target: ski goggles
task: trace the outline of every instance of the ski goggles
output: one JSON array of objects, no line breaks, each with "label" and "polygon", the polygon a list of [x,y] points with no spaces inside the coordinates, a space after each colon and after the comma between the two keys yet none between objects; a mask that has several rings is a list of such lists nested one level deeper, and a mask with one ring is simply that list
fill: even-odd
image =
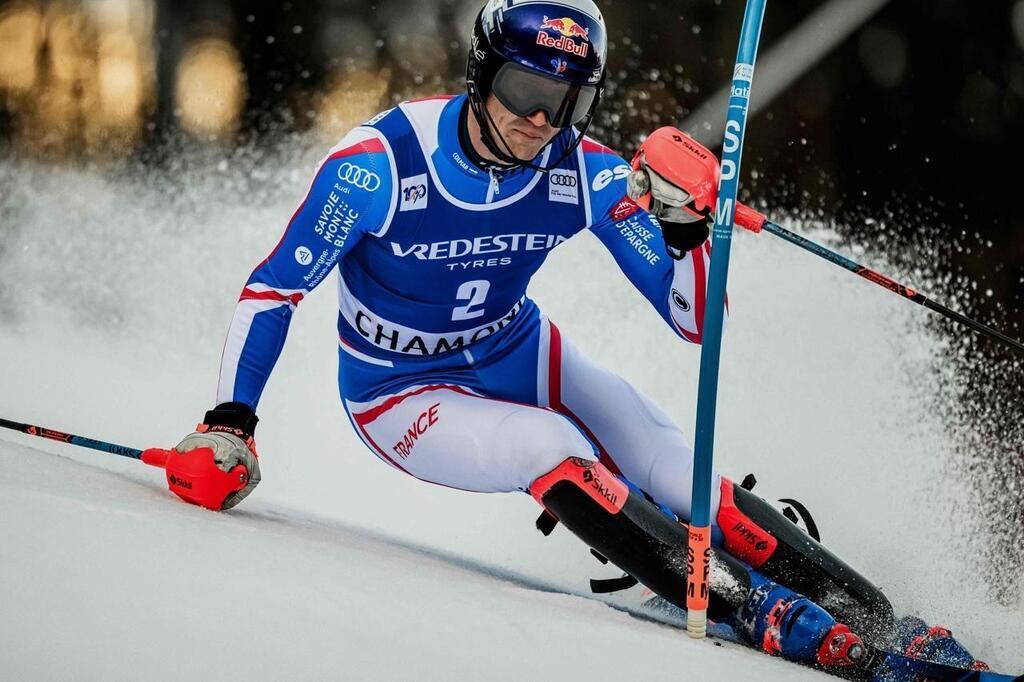
[{"label": "ski goggles", "polygon": [[579,123],[589,115],[598,93],[598,86],[576,85],[534,71],[515,63],[507,62],[500,67],[493,81],[492,90],[500,102],[516,116],[527,117],[538,111],[546,112],[550,125],[563,129]]}]

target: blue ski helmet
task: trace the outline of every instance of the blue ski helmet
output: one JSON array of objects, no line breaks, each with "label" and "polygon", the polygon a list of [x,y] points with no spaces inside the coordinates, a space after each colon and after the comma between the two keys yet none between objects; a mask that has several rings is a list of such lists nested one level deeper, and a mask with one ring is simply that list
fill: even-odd
[{"label": "blue ski helmet", "polygon": [[[471,107],[481,126],[483,140],[490,152],[503,162],[512,165],[524,165],[547,171],[555,167],[576,149],[588,129],[601,98],[605,77],[607,38],[603,17],[592,0],[489,0],[478,15],[472,36],[467,69],[467,87]],[[516,158],[494,125],[484,103],[492,93],[513,114],[524,117],[543,110],[552,126],[563,129],[577,128],[576,139],[556,162],[546,168],[537,168],[530,161]]]}]

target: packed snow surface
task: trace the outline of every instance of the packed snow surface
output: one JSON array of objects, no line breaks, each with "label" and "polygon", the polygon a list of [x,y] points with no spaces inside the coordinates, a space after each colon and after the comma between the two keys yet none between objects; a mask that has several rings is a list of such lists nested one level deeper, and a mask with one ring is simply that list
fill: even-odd
[{"label": "packed snow surface", "polygon": [[368,680],[677,679],[699,679],[698,670],[727,679],[745,679],[754,666],[760,679],[815,679],[819,674],[760,656],[735,644],[727,648],[692,642],[679,629],[641,620],[586,598],[552,592],[514,573],[440,550],[391,539],[338,521],[312,516],[260,501],[227,515],[174,503],[146,468],[132,462],[101,467],[5,443],[0,448],[0,514],[5,520],[1,537],[3,570],[0,669],[5,679],[172,680],[183,679],[295,680],[304,679]]},{"label": "packed snow surface", "polygon": [[[161,472],[134,461],[7,432],[0,433],[0,675],[5,679],[523,679],[799,679],[821,675],[736,647],[692,642],[676,628],[635,617],[586,595],[588,578],[616,576],[561,527],[545,539],[533,527],[537,505],[526,495],[475,495],[418,482],[378,461],[354,436],[337,398],[334,287],[327,282],[299,306],[286,348],[261,402],[258,436],[263,482],[251,498],[231,513],[216,514],[182,504],[164,489]],[[736,236],[730,278],[730,317],[723,352],[715,465],[736,479],[755,471],[764,497],[797,497],[813,511],[827,544],[883,587],[898,610],[949,626],[997,670],[1024,671],[1024,606],[1021,598],[998,604],[970,558],[985,550],[985,531],[970,516],[968,485],[955,465],[957,449],[927,405],[937,392],[934,362],[938,343],[919,323],[925,311],[769,236]],[[0,248],[0,416],[136,447],[172,446],[212,407],[223,336],[237,295],[251,268],[269,252],[309,180],[311,154],[301,160],[265,159],[253,167],[215,163],[150,176],[0,164]],[[699,350],[678,341],[623,277],[595,239],[582,234],[555,251],[529,292],[582,350],[628,379],[667,410],[689,434],[693,430]],[[833,237],[815,225],[795,225],[814,239]]]}]

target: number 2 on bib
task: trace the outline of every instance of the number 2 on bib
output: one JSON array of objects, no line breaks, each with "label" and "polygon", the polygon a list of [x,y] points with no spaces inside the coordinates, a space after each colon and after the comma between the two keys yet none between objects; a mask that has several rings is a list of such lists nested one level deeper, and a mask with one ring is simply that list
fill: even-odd
[{"label": "number 2 on bib", "polygon": [[490,286],[490,282],[486,280],[474,280],[465,282],[458,289],[456,299],[460,301],[468,301],[467,305],[455,307],[452,314],[452,320],[457,321],[474,319],[483,315],[485,311],[481,307],[473,311],[474,307],[482,306],[486,299]]}]

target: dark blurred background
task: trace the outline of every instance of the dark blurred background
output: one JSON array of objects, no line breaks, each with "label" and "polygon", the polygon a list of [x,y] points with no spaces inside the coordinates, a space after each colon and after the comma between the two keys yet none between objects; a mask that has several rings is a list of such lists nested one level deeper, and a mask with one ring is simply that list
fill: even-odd
[{"label": "dark blurred background", "polygon": [[[1021,338],[1024,333],[1024,211],[1017,206],[1024,142],[1024,0],[772,0],[768,4],[744,157],[743,197],[771,212],[834,232],[836,248],[850,250],[956,308]],[[100,170],[166,166],[185,152],[227,157],[235,152],[293,144],[329,148],[344,132],[382,109],[414,96],[462,91],[468,29],[483,0],[308,0],[0,0],[0,158],[37,164],[87,165]],[[628,157],[644,134],[663,124],[681,125],[715,148],[725,111],[715,97],[731,76],[744,2],[738,0],[597,0],[610,27],[609,95],[591,133]],[[945,340],[932,391],[936,403],[964,451],[962,462],[978,485],[978,498],[1011,501],[983,505],[1004,551],[1023,558],[1024,384],[1020,359],[922,310],[921,315]],[[1017,493],[998,495],[1007,485]]]},{"label": "dark blurred background", "polygon": [[[951,269],[967,275],[972,291],[954,302],[1019,332],[1024,291],[1024,214],[1014,204],[1024,125],[1024,0],[832,0],[789,0],[768,5],[761,54],[783,41],[796,60],[782,69],[790,81],[766,100],[758,97],[758,79],[744,165],[747,197],[769,207],[828,217],[853,237],[870,243],[883,222],[883,237],[896,250],[928,228]],[[130,158],[160,164],[169,145],[220,146],[272,144],[288,133],[315,131],[327,144],[380,109],[410,96],[461,90],[467,32],[481,0],[312,0],[304,2],[217,0],[1,0],[0,5],[0,141],[4,153],[55,161]],[[601,0],[610,29],[611,84],[607,103],[593,132],[627,155],[644,134],[660,124],[685,124],[700,135],[702,122],[690,116],[730,76],[743,2]],[[803,22],[818,26],[824,54],[803,60],[794,31]],[[844,30],[830,30],[830,20],[853,11],[863,14]],[[719,125],[725,114],[713,109],[701,115]]]}]

